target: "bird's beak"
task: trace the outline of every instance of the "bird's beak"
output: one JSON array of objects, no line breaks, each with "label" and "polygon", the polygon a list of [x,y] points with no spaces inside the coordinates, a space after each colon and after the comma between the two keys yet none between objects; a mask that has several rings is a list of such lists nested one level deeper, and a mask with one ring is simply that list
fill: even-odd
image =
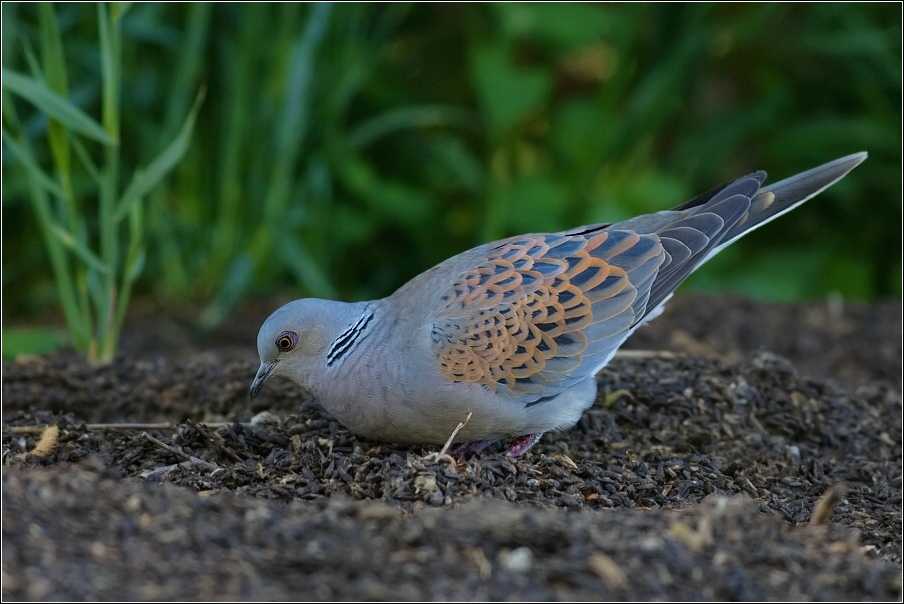
[{"label": "bird's beak", "polygon": [[258,394],[272,374],[277,362],[276,360],[269,363],[262,362],[260,367],[254,379],[250,388],[249,395],[251,399],[254,399]]}]

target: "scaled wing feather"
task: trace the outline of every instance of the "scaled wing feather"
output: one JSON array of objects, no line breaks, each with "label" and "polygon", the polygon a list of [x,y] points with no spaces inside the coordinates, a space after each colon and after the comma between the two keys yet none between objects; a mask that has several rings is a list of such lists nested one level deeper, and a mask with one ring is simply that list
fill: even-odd
[{"label": "scaled wing feather", "polygon": [[507,390],[529,402],[550,397],[593,374],[597,368],[582,362],[585,355],[610,354],[625,339],[632,324],[644,314],[649,287],[638,290],[634,283],[648,284],[666,256],[657,236],[610,229],[603,225],[577,234],[532,235],[506,240],[486,250],[483,260],[457,277],[447,293],[442,296],[431,334],[441,371],[454,382],[476,382],[496,392]]}]

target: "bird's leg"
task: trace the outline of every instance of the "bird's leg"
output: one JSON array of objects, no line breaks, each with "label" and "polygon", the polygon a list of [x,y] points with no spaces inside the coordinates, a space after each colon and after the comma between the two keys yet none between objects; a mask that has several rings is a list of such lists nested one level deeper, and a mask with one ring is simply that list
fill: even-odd
[{"label": "bird's leg", "polygon": [[[515,439],[512,443],[506,450],[506,455],[510,457],[519,457],[525,453],[539,441],[544,432],[521,436]],[[452,456],[457,458],[469,453],[476,453],[481,451],[497,441],[495,438],[490,440],[474,441],[461,444],[452,452]]]},{"label": "bird's leg", "polygon": [[506,452],[506,455],[510,457],[518,457],[522,455],[538,442],[544,432],[539,432],[539,433],[521,436],[516,439],[509,447]]},{"label": "bird's leg", "polygon": [[467,453],[476,453],[481,451],[497,441],[495,438],[490,440],[474,441],[467,442],[460,445],[452,452],[452,457],[458,458],[463,456]]}]

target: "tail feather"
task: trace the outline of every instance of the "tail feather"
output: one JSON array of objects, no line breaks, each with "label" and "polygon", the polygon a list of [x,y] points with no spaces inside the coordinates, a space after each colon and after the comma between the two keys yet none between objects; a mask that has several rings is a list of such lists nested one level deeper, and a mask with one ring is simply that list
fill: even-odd
[{"label": "tail feather", "polygon": [[866,152],[860,152],[833,161],[764,187],[752,199],[751,208],[746,219],[733,227],[718,246],[711,252],[710,257],[743,235],[767,223],[792,210],[821,192],[845,176],[868,157]]},{"label": "tail feather", "polygon": [[712,190],[670,211],[639,217],[617,225],[620,229],[628,227],[639,232],[654,232],[660,236],[667,257],[653,281],[646,307],[638,316],[633,328],[660,312],[663,305],[682,281],[716,254],[742,236],[795,208],[841,179],[868,157],[865,151],[841,158],[765,187],[758,188],[765,178],[765,172],[758,172]]}]

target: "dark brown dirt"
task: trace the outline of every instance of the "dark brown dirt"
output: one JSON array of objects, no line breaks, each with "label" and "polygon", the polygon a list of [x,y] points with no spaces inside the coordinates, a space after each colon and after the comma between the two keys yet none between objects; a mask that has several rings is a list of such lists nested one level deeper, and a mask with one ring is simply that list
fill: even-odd
[{"label": "dark brown dirt", "polygon": [[[674,353],[616,360],[599,375],[600,399],[573,430],[545,436],[525,457],[513,460],[493,451],[456,463],[436,458],[436,450],[360,440],[324,414],[296,386],[274,380],[253,403],[246,394],[257,365],[254,344],[257,328],[276,303],[263,303],[216,333],[201,337],[187,328],[189,316],[163,318],[152,307],[132,320],[121,359],[105,367],[90,367],[70,353],[3,364],[3,598],[10,600],[101,599],[586,599],[899,600],[901,596],[902,488],[901,305],[761,304],[735,297],[717,298],[678,296],[666,314],[636,335],[632,345]],[[60,433],[47,455],[35,454],[40,434],[15,432],[13,427],[59,425]],[[173,430],[89,430],[84,424],[165,421]],[[848,489],[835,504],[818,503],[826,491],[842,482]],[[819,506],[825,508],[828,525],[809,525]]]}]

